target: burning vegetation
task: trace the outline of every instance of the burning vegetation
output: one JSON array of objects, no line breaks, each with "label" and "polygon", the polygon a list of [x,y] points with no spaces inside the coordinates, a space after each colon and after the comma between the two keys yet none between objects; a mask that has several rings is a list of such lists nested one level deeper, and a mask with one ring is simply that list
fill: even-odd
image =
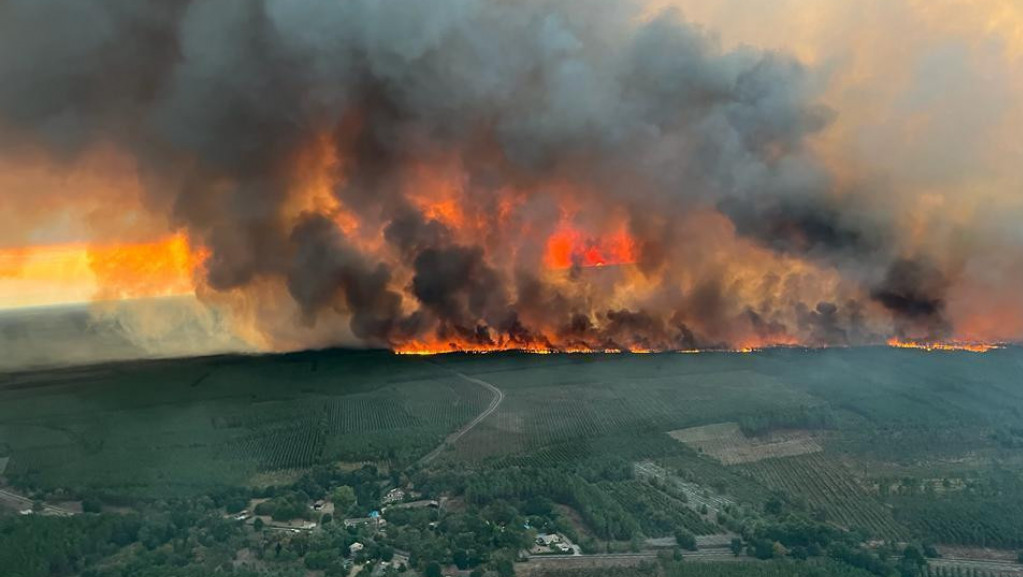
[{"label": "burning vegetation", "polygon": [[990,343],[977,343],[953,341],[948,342],[905,341],[893,338],[888,340],[888,345],[895,348],[915,349],[929,351],[962,351],[978,353],[983,353],[1002,348],[1002,345]]},{"label": "burning vegetation", "polygon": [[[451,351],[608,352],[747,350],[773,346],[843,346],[890,341],[898,346],[961,347],[947,300],[963,276],[962,260],[939,258],[902,233],[904,227],[883,208],[871,211],[860,185],[837,177],[812,144],[835,116],[822,102],[814,71],[784,53],[723,49],[707,32],[670,11],[651,16],[630,3],[467,2],[210,2],[115,0],[107,2],[17,2],[0,5],[0,146],[38,149],[55,171],[105,145],[128,156],[147,211],[164,216],[171,241],[88,249],[101,300],[194,292],[208,305],[228,312],[236,331],[267,348],[361,344],[420,354]],[[8,279],[26,274],[9,249],[0,271]]]}]

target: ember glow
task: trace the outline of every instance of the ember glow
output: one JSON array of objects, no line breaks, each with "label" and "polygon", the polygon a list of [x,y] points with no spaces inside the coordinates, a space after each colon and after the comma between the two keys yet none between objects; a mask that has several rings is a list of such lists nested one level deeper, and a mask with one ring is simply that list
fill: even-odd
[{"label": "ember glow", "polygon": [[477,354],[485,354],[511,352],[527,354],[547,355],[554,354],[647,354],[672,352],[682,354],[727,353],[747,354],[758,352],[764,349],[752,348],[730,349],[689,349],[674,351],[660,351],[648,349],[597,349],[584,347],[580,348],[550,348],[526,346],[502,345],[484,346],[473,344],[450,343],[446,346],[430,345],[414,343],[393,350],[396,355],[431,356],[456,353]]},{"label": "ember glow", "polygon": [[603,238],[587,237],[580,231],[567,226],[561,226],[549,238],[546,244],[545,265],[553,269],[567,269],[574,266],[587,267],[597,267],[630,264],[636,263],[636,251],[635,242],[626,231],[620,231]]},{"label": "ember glow", "polygon": [[961,351],[977,353],[984,353],[1003,348],[1002,345],[987,343],[965,342],[935,342],[905,341],[894,338],[888,341],[888,346],[896,348],[916,349],[930,352],[933,351]]},{"label": "ember glow", "polygon": [[[1023,15],[1000,10],[997,20],[945,0],[894,9],[892,2],[868,0],[852,8],[799,0],[754,9],[739,0],[622,2],[375,0],[231,3],[143,0],[0,2],[0,247],[0,307],[189,294],[254,348],[276,350],[331,346],[387,347],[409,355],[448,352],[699,352],[875,344],[972,350],[1023,338],[1023,211],[1018,133],[1023,129],[1023,52],[1017,38]],[[39,169],[22,170],[21,154],[38,160]]]}]

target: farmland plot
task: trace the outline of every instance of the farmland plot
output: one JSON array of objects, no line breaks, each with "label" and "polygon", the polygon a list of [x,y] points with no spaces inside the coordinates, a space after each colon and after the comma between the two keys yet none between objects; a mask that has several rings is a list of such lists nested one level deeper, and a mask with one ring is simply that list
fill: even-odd
[{"label": "farmland plot", "polygon": [[374,392],[312,399],[290,408],[293,418],[270,429],[259,428],[250,436],[225,446],[226,451],[243,460],[257,459],[261,471],[305,467],[328,460],[360,461],[377,459],[382,456],[406,461],[418,452],[428,450],[437,444],[446,432],[469,420],[482,409],[486,400],[476,386],[452,380],[418,381],[396,384]]},{"label": "farmland plot", "polygon": [[855,480],[851,472],[842,465],[816,452],[816,454],[774,459],[769,459],[737,466],[746,474],[760,483],[772,489],[782,491],[794,498],[804,499],[810,508],[823,512],[829,520],[849,528],[865,528],[870,534],[886,537],[899,537],[906,533],[905,528],[895,521],[889,509],[869,495]]},{"label": "farmland plot", "polygon": [[730,465],[755,462],[765,459],[800,455],[820,452],[824,449],[810,433],[803,431],[772,432],[762,438],[747,438],[736,423],[722,423],[718,424],[673,431],[667,433],[673,438],[718,460],[723,464]]},{"label": "farmland plot", "polygon": [[453,378],[443,370],[420,359],[406,359],[379,352],[326,352],[264,357],[232,357],[136,363],[86,370],[62,370],[43,373],[34,380],[7,378],[9,388],[0,388],[0,447],[10,459],[5,476],[43,488],[84,486],[115,494],[143,493],[147,496],[188,495],[212,486],[241,484],[256,473],[292,469],[340,460],[408,463],[428,452],[449,432],[475,416],[490,402],[491,393],[478,386]]},{"label": "farmland plot", "polygon": [[296,425],[259,432],[235,442],[227,444],[225,448],[231,455],[239,458],[243,461],[257,461],[259,472],[306,467],[322,461],[325,438],[324,430],[315,423],[297,423]]},{"label": "farmland plot", "polygon": [[[514,371],[504,361],[496,364],[502,370],[488,371],[486,361],[476,360],[458,369],[482,376],[506,392],[505,401],[497,411],[461,440],[455,453],[459,458],[470,461],[547,449],[568,442],[581,442],[595,438],[646,436],[681,427],[707,424],[709,418],[718,420],[814,403],[813,399],[774,380],[747,370],[729,370],[722,373],[698,372],[683,357],[691,359],[693,355],[652,355],[644,361],[622,357],[620,362],[633,370],[618,381],[618,362],[602,361],[574,364],[569,368],[542,364],[540,369]],[[812,444],[807,444],[799,451],[817,450]]]}]

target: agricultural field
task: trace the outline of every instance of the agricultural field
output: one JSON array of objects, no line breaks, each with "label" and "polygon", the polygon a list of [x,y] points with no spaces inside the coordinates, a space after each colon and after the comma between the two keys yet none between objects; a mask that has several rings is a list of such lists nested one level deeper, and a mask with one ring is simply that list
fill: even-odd
[{"label": "agricultural field", "polygon": [[[231,356],[115,364],[0,375],[0,462],[7,460],[5,476],[11,486],[48,491],[77,487],[118,499],[200,495],[214,487],[244,486],[258,479],[296,477],[313,466],[336,465],[352,468],[368,462],[396,474],[434,474],[494,480],[491,487],[467,489],[480,506],[494,499],[527,499],[530,492],[546,491],[583,521],[592,548],[629,547],[628,540],[664,539],[679,527],[694,535],[733,534],[741,523],[771,510],[798,513],[869,538],[1011,548],[1023,546],[1023,514],[998,515],[999,511],[1023,512],[1023,351],[1013,347],[986,354],[879,349],[773,350],[751,354],[555,355],[502,354],[407,357],[380,351],[327,351],[275,356]],[[479,381],[500,390],[500,399]]]},{"label": "agricultural field", "polygon": [[669,436],[727,465],[757,462],[766,459],[785,457],[821,452],[823,447],[806,431],[777,431],[761,437],[750,437],[744,434],[737,423],[723,423],[668,432]]},{"label": "agricultural field", "polygon": [[884,538],[897,539],[906,537],[907,533],[894,519],[890,510],[863,489],[857,482],[853,471],[825,456],[813,454],[799,457],[778,458],[763,460],[743,466],[741,471],[764,486],[791,496],[816,514],[848,529],[862,530],[865,534]]},{"label": "agricultural field", "polygon": [[487,391],[454,378],[431,364],[419,360],[396,358],[386,353],[323,352],[271,357],[231,357],[109,365],[92,368],[0,376],[0,452],[9,462],[6,473],[12,480],[45,488],[83,486],[103,492],[167,496],[192,494],[214,485],[242,484],[257,473],[306,467],[327,462],[370,462],[403,467],[434,447],[449,432],[477,414],[492,399]]},{"label": "agricultural field", "polygon": [[[996,501],[1015,511],[1014,485],[992,486],[991,477],[1007,467],[1017,481],[1022,470],[1020,429],[1023,420],[1023,366],[1019,349],[1010,348],[981,355],[876,349],[810,351],[780,350],[755,354],[562,356],[540,358],[521,369],[516,358],[448,357],[441,362],[501,387],[508,396],[497,412],[466,436],[446,457],[449,465],[498,468],[512,466],[548,467],[608,455],[666,469],[674,481],[713,510],[715,502],[757,508],[778,496],[789,506],[841,527],[874,537],[1016,547],[1023,524],[1015,514],[996,527],[982,518],[993,514]],[[917,492],[890,490],[887,485],[919,487]]]},{"label": "agricultural field", "polygon": [[[746,355],[716,354],[700,355],[567,355],[529,360],[527,372],[504,359],[491,363],[486,359],[460,358],[443,361],[491,383],[505,391],[507,397],[497,412],[462,441],[456,459],[477,462],[510,454],[548,451],[564,443],[584,439],[615,437],[643,438],[643,445],[656,445],[654,451],[662,449],[666,431],[726,421],[739,415],[776,412],[815,403],[810,395],[748,369],[752,360]],[[633,448],[637,454],[645,453],[646,446]],[[648,442],[653,435],[659,441]]]}]

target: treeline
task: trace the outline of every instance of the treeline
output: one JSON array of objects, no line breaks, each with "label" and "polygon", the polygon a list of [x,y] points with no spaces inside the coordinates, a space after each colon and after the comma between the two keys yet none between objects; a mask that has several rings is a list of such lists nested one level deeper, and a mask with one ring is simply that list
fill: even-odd
[{"label": "treeline", "polygon": [[327,497],[330,491],[341,486],[347,486],[353,488],[355,499],[353,515],[364,515],[377,506],[382,495],[382,481],[388,481],[392,484],[398,484],[400,476],[397,472],[387,474],[381,473],[374,465],[365,465],[359,469],[347,471],[330,466],[319,466],[312,469],[288,487],[268,487],[254,496],[274,497],[283,496],[292,493],[299,493],[311,500],[323,499]]},{"label": "treeline", "polygon": [[794,408],[760,412],[742,417],[738,420],[739,427],[746,436],[760,436],[777,429],[800,429],[817,430],[834,428],[836,424],[836,416],[829,406],[801,406]]},{"label": "treeline", "polygon": [[[348,553],[347,546],[361,538],[368,545],[360,557],[382,559],[389,556],[388,547],[354,531],[343,531],[329,545],[331,552],[327,555],[310,544],[305,535],[259,533],[226,516],[244,510],[252,498],[269,498],[259,510],[279,520],[315,516],[309,507],[313,500],[326,498],[329,490],[345,486],[348,499],[346,510],[362,515],[379,506],[380,492],[390,478],[370,465],[354,471],[344,471],[329,467],[314,469],[289,486],[257,489],[234,487],[196,498],[136,503],[139,514],[113,514],[91,513],[69,517],[53,517],[37,515],[0,517],[0,574],[4,577],[62,577],[73,575],[85,577],[204,577],[225,571],[244,576],[249,573],[235,570],[235,558],[240,549],[251,548],[261,561],[280,562],[279,571],[267,575],[299,575],[302,563],[296,563],[312,552],[305,562],[307,569],[324,568],[325,557],[332,561]],[[88,510],[99,510],[103,504],[93,504]]]},{"label": "treeline", "polygon": [[296,519],[311,519],[313,515],[309,508],[310,496],[301,491],[293,491],[281,494],[269,500],[258,504],[254,509],[254,514],[262,516],[269,516],[275,521],[288,521]]},{"label": "treeline", "polygon": [[[786,511],[783,506],[773,507],[768,503],[763,519],[746,521],[740,532],[741,537],[732,541],[732,550],[737,556],[743,553],[760,560],[782,561],[790,564],[794,571],[811,571],[806,575],[872,575],[878,577],[923,577],[928,564],[925,554],[936,555],[932,547],[919,547],[912,544],[901,547],[889,544],[873,550],[863,546],[866,534],[846,530],[830,524],[808,518],[800,511]],[[840,567],[845,572],[814,573],[822,567]]]},{"label": "treeline", "polygon": [[988,436],[1001,447],[1009,449],[1016,449],[1023,448],[1023,427],[1010,426],[997,429]]},{"label": "treeline", "polygon": [[1003,548],[1023,548],[1023,480],[1014,472],[997,470],[965,482],[961,487],[937,492],[930,487],[922,491],[911,490],[919,485],[915,481],[905,480],[898,496],[892,497],[895,518],[910,528],[918,535],[933,542]]},{"label": "treeline", "polygon": [[917,534],[934,542],[1000,548],[1023,548],[1023,494],[1013,497],[991,498],[957,495],[941,498],[921,496],[897,499],[894,511],[896,519],[909,527]]},{"label": "treeline", "polygon": [[626,510],[612,497],[600,487],[600,482],[617,482],[631,480],[633,476],[632,464],[624,460],[615,458],[594,458],[564,466],[556,466],[541,468],[527,467],[485,471],[474,475],[467,483],[465,490],[466,501],[474,505],[483,506],[496,500],[521,501],[542,497],[576,509],[596,535],[604,539],[631,540],[642,533],[640,524],[632,513]]},{"label": "treeline", "polygon": [[36,577],[69,575],[79,572],[92,561],[105,557],[138,540],[142,524],[138,517],[104,516],[79,516],[67,518],[30,515],[0,518],[0,567],[6,577]]},{"label": "treeline", "polygon": [[433,509],[390,509],[385,513],[388,523],[388,541],[397,548],[410,552],[410,564],[424,571],[431,566],[454,566],[461,570],[474,570],[486,567],[506,575],[514,574],[513,563],[519,551],[530,547],[535,534],[526,528],[534,524],[540,525],[544,522],[534,517],[527,518],[521,511],[504,501],[495,501],[480,509],[471,508],[464,512],[441,514]]},{"label": "treeline", "polygon": [[[149,569],[166,566],[181,568],[193,563],[200,548],[207,559],[217,558],[209,552],[219,549],[226,564],[233,556],[228,542],[242,533],[239,524],[226,520],[206,508],[212,503],[207,499],[205,503],[169,502],[165,508],[151,511],[146,515],[82,515],[70,517],[56,517],[33,515],[0,519],[0,565],[3,577],[60,577],[71,575],[86,577],[119,577],[133,575],[155,575]],[[100,562],[133,545],[139,546],[126,565],[101,571],[96,569]],[[145,568],[147,572],[139,573],[140,568]]]},{"label": "treeline", "polygon": [[[353,564],[388,562],[394,558],[394,548],[376,537],[374,529],[366,527],[346,527],[342,524],[328,522],[323,525],[321,530],[311,533],[285,533],[263,530],[252,537],[248,543],[251,552],[263,565],[280,568],[302,568],[302,575],[307,571],[323,571],[326,577],[342,577],[348,574]],[[363,547],[357,551],[350,548],[354,543],[360,543]],[[395,573],[397,568],[392,567]]]},{"label": "treeline", "polygon": [[604,484],[599,487],[615,497],[623,509],[637,520],[643,533],[651,538],[671,535],[678,527],[694,534],[705,535],[720,532],[720,527],[706,520],[682,501],[687,498],[684,494],[669,496],[666,488],[658,488],[645,482],[635,481],[627,483]]}]

